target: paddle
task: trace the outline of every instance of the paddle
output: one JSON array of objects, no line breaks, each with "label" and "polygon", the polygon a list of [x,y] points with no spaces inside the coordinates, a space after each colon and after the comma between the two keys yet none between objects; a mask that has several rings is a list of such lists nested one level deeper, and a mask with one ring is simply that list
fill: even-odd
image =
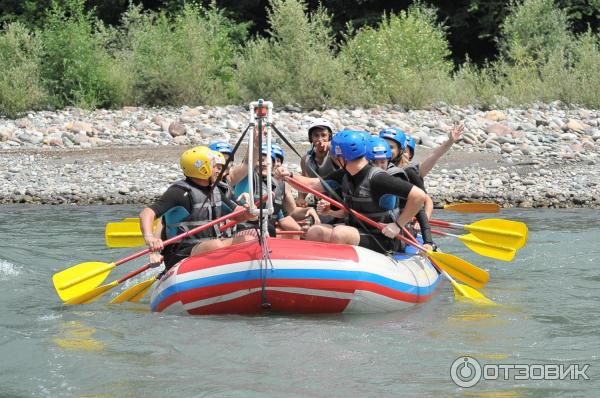
[{"label": "paddle", "polygon": [[465,213],[497,213],[500,211],[500,207],[497,203],[479,202],[463,202],[461,203],[457,203],[447,204],[442,207],[434,207],[437,209],[441,209]]},{"label": "paddle", "polygon": [[[136,247],[146,245],[142,236],[139,218],[126,218],[120,222],[112,222],[107,224],[105,230],[105,241],[107,246],[112,248],[119,247]],[[183,206],[176,206],[167,211],[163,216],[167,225],[176,224],[188,217],[189,213]],[[176,228],[170,227],[168,236],[173,236],[177,233]],[[154,223],[154,230],[160,220],[156,219]]]},{"label": "paddle", "polygon": [[467,248],[480,255],[508,262],[512,261],[516,253],[516,249],[496,245],[492,243],[484,241],[478,238],[474,234],[457,235],[437,230],[432,230],[432,233],[443,236],[448,236],[458,238]]},{"label": "paddle", "polygon": [[[455,256],[449,254],[427,250],[417,243],[415,244],[399,234],[396,238],[414,245],[419,249],[427,253],[428,257],[435,259],[438,265],[455,278],[460,280],[476,288],[480,288],[484,286],[489,279],[489,275],[486,271]],[[328,202],[344,211],[349,212],[357,218],[370,225],[380,230],[384,229],[383,225],[351,209],[329,197],[299,182],[288,177],[285,177],[287,182]]]},{"label": "paddle", "polygon": [[[452,285],[454,293],[456,299],[467,299],[481,305],[497,305],[481,293],[475,289],[469,286],[458,283],[432,259],[430,258],[432,264]],[[418,246],[419,244],[413,235],[403,226],[403,231],[408,237],[412,245]]]},{"label": "paddle", "polygon": [[[117,266],[140,257],[152,251],[148,248],[111,263],[97,262],[89,262],[78,264],[57,273],[53,275],[53,283],[58,295],[63,301],[67,301],[88,291],[95,288],[105,280],[111,270]],[[246,211],[246,209],[240,209],[235,211],[169,239],[163,242],[164,247],[190,236],[194,235],[202,231],[227,220],[227,219],[237,217]]]},{"label": "paddle", "polygon": [[481,240],[494,244],[494,245],[508,248],[519,249],[525,246],[528,236],[528,228],[525,223],[515,221],[499,219],[485,219],[477,221],[471,224],[466,225],[439,220],[431,219],[430,224],[436,226],[447,228],[454,228],[463,229],[471,233]]},{"label": "paddle", "polygon": [[111,289],[117,286],[123,282],[149,269],[150,265],[151,264],[147,264],[127,274],[121,278],[110,283],[105,285],[100,286],[79,295],[69,299],[64,303],[67,305],[88,304],[94,301],[106,292]]},{"label": "paddle", "polygon": [[[122,303],[120,302],[131,301],[136,302],[142,299],[148,290],[151,286],[157,279],[156,275],[149,279],[141,282],[125,290],[112,300],[110,302],[111,304]],[[220,231],[223,232],[228,229],[234,227],[238,222],[236,221],[231,221],[220,227]],[[261,200],[257,199],[255,202],[256,207],[260,204]],[[262,196],[262,201],[266,200],[267,195]]]},{"label": "paddle", "polygon": [[122,292],[108,303],[115,304],[125,302],[125,301],[136,302],[140,301],[145,295],[154,282],[157,280],[157,274],[148,279],[138,283]]}]

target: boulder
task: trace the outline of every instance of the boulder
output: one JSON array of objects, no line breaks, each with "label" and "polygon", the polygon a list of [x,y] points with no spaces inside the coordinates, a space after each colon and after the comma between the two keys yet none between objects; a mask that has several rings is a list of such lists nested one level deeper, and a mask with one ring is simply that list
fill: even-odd
[{"label": "boulder", "polygon": [[179,122],[173,122],[169,125],[168,130],[169,134],[173,137],[176,137],[185,135],[187,131],[185,125]]},{"label": "boulder", "polygon": [[487,134],[494,134],[497,136],[512,136],[513,130],[509,127],[506,125],[498,123],[496,123],[486,127],[485,130]]}]

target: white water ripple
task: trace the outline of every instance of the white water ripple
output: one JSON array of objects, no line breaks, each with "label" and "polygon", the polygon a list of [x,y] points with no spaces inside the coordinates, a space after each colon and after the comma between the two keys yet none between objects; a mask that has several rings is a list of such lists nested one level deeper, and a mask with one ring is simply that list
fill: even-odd
[{"label": "white water ripple", "polygon": [[20,268],[9,262],[5,260],[1,259],[0,260],[0,280],[7,280],[20,275],[22,273],[21,272]]}]

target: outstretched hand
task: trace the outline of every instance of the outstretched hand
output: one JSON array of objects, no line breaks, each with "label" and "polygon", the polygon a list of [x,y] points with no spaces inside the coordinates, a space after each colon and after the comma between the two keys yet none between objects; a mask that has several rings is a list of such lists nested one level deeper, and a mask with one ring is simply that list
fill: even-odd
[{"label": "outstretched hand", "polygon": [[449,138],[453,143],[459,140],[463,131],[464,131],[464,127],[465,127],[463,123],[454,123],[453,127],[450,133],[449,134]]}]

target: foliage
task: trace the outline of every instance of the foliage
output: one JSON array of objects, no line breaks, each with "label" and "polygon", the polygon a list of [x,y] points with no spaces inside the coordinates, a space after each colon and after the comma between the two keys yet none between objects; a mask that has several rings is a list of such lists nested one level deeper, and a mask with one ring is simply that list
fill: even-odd
[{"label": "foliage", "polygon": [[439,99],[439,93],[435,89],[448,80],[452,65],[448,58],[450,54],[444,30],[444,26],[436,23],[435,10],[418,5],[408,11],[386,17],[377,28],[364,28],[348,40],[341,52],[342,59],[353,66],[359,75],[365,78],[377,102],[397,103],[412,107],[418,107]]},{"label": "foliage", "polygon": [[119,56],[133,73],[135,82],[135,98],[138,103],[179,105],[180,104],[216,104],[229,102],[232,96],[231,85],[234,61],[237,56],[241,42],[245,38],[247,26],[242,24],[234,24],[215,7],[204,9],[198,6],[186,4],[180,13],[171,19],[166,13],[142,13],[139,7],[132,7],[125,16],[123,23],[123,37]]},{"label": "foliage", "polygon": [[330,18],[322,8],[311,14],[306,14],[306,4],[299,0],[271,0],[269,12],[270,39],[257,38],[248,44],[237,66],[236,76],[240,99],[244,102],[260,97],[269,98],[280,104],[298,103],[311,108],[337,104],[360,103],[364,101],[358,83],[353,84],[333,50],[334,42],[329,22]]},{"label": "foliage", "polygon": [[115,73],[111,73],[113,60],[104,47],[102,37],[97,30],[102,24],[96,20],[92,14],[84,11],[83,0],[69,0],[62,6],[54,2],[45,19],[44,27],[39,33],[43,43],[43,53],[42,70],[49,92],[53,95],[53,99],[58,106],[71,105],[89,108],[118,105],[123,96],[116,88],[111,78]]},{"label": "foliage", "polygon": [[547,60],[551,54],[567,48],[572,40],[572,36],[570,32],[566,13],[557,7],[553,0],[525,0],[521,3],[513,3],[511,11],[503,23],[500,42],[501,53],[508,58],[516,61],[525,54],[542,61]]},{"label": "foliage", "polygon": [[0,37],[0,75],[0,114],[15,116],[20,112],[41,107],[47,99],[47,94],[42,84],[40,71],[41,45],[39,39],[32,34],[20,23],[13,23],[6,26]]}]

